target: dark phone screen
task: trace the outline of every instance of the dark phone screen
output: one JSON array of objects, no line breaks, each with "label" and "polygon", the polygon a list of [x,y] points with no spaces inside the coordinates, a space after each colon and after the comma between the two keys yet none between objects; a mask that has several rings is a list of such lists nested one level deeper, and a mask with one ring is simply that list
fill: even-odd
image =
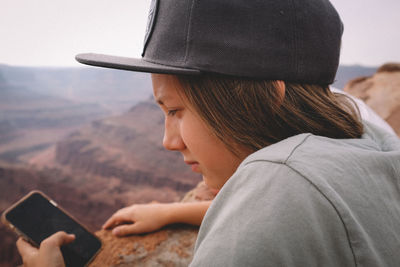
[{"label": "dark phone screen", "polygon": [[6,214],[6,219],[24,234],[33,240],[36,244],[40,244],[44,239],[59,231],[64,231],[71,234],[75,234],[76,238],[74,242],[61,247],[62,252],[66,266],[84,266],[101,247],[101,242],[93,235],[51,203],[39,193],[34,193]]}]

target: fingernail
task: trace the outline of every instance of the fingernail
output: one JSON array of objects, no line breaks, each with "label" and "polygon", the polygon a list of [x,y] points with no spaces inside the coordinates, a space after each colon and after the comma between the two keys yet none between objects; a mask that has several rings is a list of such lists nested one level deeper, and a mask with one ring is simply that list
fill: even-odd
[{"label": "fingernail", "polygon": [[118,228],[115,229],[111,232],[115,235],[119,235],[120,231]]}]

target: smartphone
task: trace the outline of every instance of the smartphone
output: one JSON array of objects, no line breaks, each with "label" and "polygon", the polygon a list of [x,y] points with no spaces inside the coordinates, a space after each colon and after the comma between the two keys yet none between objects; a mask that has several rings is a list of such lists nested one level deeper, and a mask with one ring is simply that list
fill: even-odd
[{"label": "smartphone", "polygon": [[61,208],[52,200],[43,193],[39,191],[32,191],[5,211],[2,215],[2,221],[19,235],[38,248],[42,241],[51,235],[59,231],[64,231],[70,234],[75,234],[76,238],[72,243],[62,246],[61,251],[63,255],[66,266],[70,267],[86,266],[100,250],[102,245],[99,239],[65,211]]}]

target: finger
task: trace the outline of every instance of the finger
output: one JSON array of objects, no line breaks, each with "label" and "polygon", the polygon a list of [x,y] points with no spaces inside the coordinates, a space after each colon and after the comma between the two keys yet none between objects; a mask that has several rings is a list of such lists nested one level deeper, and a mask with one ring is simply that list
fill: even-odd
[{"label": "finger", "polygon": [[111,217],[103,224],[102,229],[107,229],[111,227],[116,224],[117,219],[116,219],[114,215]]},{"label": "finger", "polygon": [[62,231],[60,231],[54,234],[42,241],[40,247],[60,247],[63,245],[69,244],[75,240],[75,235],[73,234],[68,234]]},{"label": "finger", "polygon": [[111,228],[120,223],[121,220],[118,215],[117,216],[116,214],[111,217],[104,223],[102,227],[103,229],[107,229]]},{"label": "finger", "polygon": [[124,213],[120,213],[120,211],[119,211],[112,216],[103,224],[102,228],[104,229],[108,229],[113,227],[124,222],[134,222],[132,218],[129,218],[129,216],[126,212]]},{"label": "finger", "polygon": [[18,250],[22,257],[25,258],[35,254],[38,253],[38,249],[34,247],[29,243],[22,238],[21,237],[17,240],[16,245]]},{"label": "finger", "polygon": [[133,223],[135,224],[117,226],[117,227],[113,229],[112,233],[115,235],[120,237],[134,234],[138,234],[147,232],[149,231],[145,228],[145,224],[139,222],[137,223]]}]

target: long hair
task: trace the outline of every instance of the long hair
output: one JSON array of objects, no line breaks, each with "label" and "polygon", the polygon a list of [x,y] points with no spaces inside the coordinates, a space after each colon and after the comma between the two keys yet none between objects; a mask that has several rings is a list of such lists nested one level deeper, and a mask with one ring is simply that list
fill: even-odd
[{"label": "long hair", "polygon": [[285,92],[283,97],[277,88],[277,83],[273,81],[257,80],[215,75],[192,76],[178,75],[178,79],[181,84],[180,92],[187,100],[213,132],[233,153],[238,154],[237,146],[243,147],[252,152],[292,136],[303,133],[308,133],[333,138],[358,138],[362,136],[363,130],[358,110],[351,99],[341,94],[333,94],[327,86],[298,84],[285,81]]}]

